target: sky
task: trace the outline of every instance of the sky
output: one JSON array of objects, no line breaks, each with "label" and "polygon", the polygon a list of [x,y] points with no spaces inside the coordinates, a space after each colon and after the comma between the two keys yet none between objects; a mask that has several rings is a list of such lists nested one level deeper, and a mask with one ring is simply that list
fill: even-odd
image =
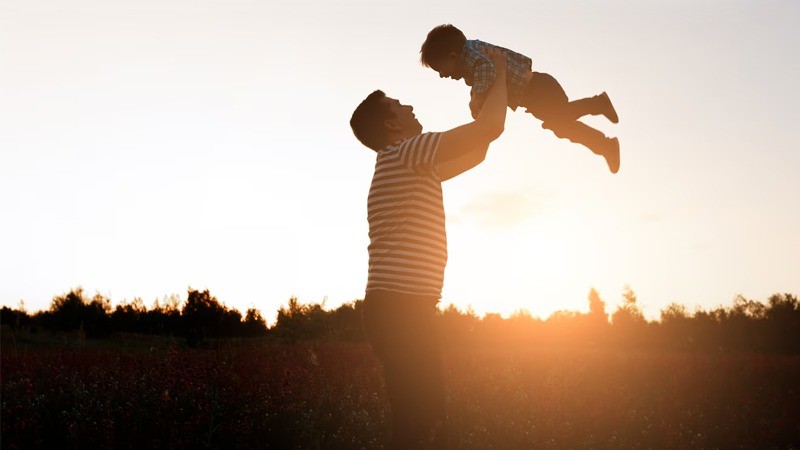
[{"label": "sky", "polygon": [[449,251],[442,304],[507,315],[522,309],[544,318],[556,310],[588,310],[587,293],[595,287],[612,312],[626,284],[635,291],[646,316],[653,319],[671,302],[707,309],[731,304],[736,294],[764,302],[772,293],[800,293],[800,150],[798,140],[800,89],[800,3],[791,0],[735,1],[428,1],[384,2],[368,0],[279,2],[258,0],[0,0],[0,304],[34,311],[48,308],[52,298],[80,285],[89,296],[99,292],[117,304],[139,297],[148,305],[173,293],[185,300],[187,289],[206,289],[231,308],[259,308],[270,322],[290,297],[332,308],[363,297],[367,273],[366,201],[376,155],[353,138],[348,122],[354,108],[375,88],[412,106],[425,131],[444,131],[469,121],[469,88],[419,65],[419,47],[431,27],[452,22],[468,35],[530,56],[534,69],[555,76],[572,100],[608,92],[621,119],[618,125],[593,116],[584,121],[621,140],[621,172],[612,176],[601,158],[540,128],[540,122],[521,109],[508,115],[504,134],[492,145],[484,164],[444,184]]}]

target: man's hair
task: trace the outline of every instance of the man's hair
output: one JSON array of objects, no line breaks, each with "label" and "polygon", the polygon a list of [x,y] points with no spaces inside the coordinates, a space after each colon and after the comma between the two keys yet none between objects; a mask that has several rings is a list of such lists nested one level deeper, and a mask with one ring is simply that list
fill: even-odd
[{"label": "man's hair", "polygon": [[394,114],[392,113],[388,104],[382,100],[386,97],[385,93],[380,90],[376,90],[367,96],[359,105],[355,110],[351,118],[350,123],[351,129],[358,140],[367,147],[376,151],[380,150],[388,144],[387,131],[384,124],[385,120],[393,118]]},{"label": "man's hair", "polygon": [[444,24],[436,27],[429,32],[425,41],[422,45],[420,52],[420,60],[422,65],[426,67],[430,67],[431,62],[440,61],[450,53],[460,54],[466,41],[466,36],[457,28],[450,24]]}]

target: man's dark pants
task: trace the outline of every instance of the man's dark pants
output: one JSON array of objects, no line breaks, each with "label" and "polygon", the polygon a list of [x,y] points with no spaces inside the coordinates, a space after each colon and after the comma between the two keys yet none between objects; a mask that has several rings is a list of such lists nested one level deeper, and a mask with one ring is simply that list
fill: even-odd
[{"label": "man's dark pants", "polygon": [[446,449],[445,414],[445,392],[441,361],[441,352],[436,315],[436,306],[438,298],[397,293],[386,291],[369,291],[366,296],[362,315],[364,328],[373,351],[383,366],[385,383],[391,407],[392,427],[391,449]]}]

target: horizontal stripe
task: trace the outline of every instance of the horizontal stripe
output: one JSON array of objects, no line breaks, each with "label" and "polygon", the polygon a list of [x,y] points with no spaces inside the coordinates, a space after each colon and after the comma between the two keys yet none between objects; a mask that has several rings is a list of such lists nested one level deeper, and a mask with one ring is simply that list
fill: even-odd
[{"label": "horizontal stripe", "polygon": [[[431,262],[427,262],[418,258],[402,258],[402,254],[390,257],[384,256],[373,256],[370,262],[370,267],[380,272],[390,271],[417,272],[427,274],[432,270],[436,271],[441,264],[441,261]],[[442,278],[439,275],[437,279]]]},{"label": "horizontal stripe", "polygon": [[422,242],[429,242],[433,245],[441,245],[446,244],[446,239],[442,236],[444,232],[440,230],[425,229],[420,226],[416,226],[412,223],[406,223],[400,226],[391,226],[375,227],[370,234],[372,236],[378,236],[382,234],[396,234],[398,238],[416,239]]},{"label": "horizontal stripe", "polygon": [[383,202],[374,202],[368,205],[368,219],[374,219],[386,214],[400,214],[412,212],[416,212],[429,214],[435,217],[440,217],[443,221],[444,215],[444,210],[433,202],[423,201],[417,199],[407,200],[394,200],[388,199]]},{"label": "horizontal stripe", "polygon": [[432,239],[425,236],[405,233],[393,233],[389,232],[379,234],[375,233],[370,233],[371,244],[388,244],[397,246],[408,245],[413,251],[413,246],[420,246],[429,249],[435,249],[446,255],[446,238],[436,238]]},{"label": "horizontal stripe", "polygon": [[381,225],[383,221],[401,222],[405,221],[424,222],[435,224],[443,229],[445,221],[443,211],[429,208],[420,205],[412,212],[397,212],[397,208],[386,208],[380,211],[373,213],[369,218],[370,222],[376,226]]},{"label": "horizontal stripe", "polygon": [[373,219],[373,224],[372,228],[375,233],[380,229],[388,227],[412,233],[419,233],[428,234],[431,232],[443,235],[445,232],[445,226],[443,218],[437,217],[423,213],[418,213],[414,214],[384,214],[378,219]]},{"label": "horizontal stripe", "polygon": [[368,249],[369,263],[368,290],[386,289],[392,291],[426,295],[440,296],[443,283],[444,269],[447,259],[445,219],[440,181],[436,173],[434,161],[440,138],[440,133],[425,133],[378,152],[373,178],[368,197],[368,213],[370,244]]},{"label": "horizontal stripe", "polygon": [[371,256],[379,257],[388,253],[397,252],[400,254],[413,254],[417,255],[421,258],[425,258],[443,261],[446,261],[447,257],[446,249],[441,247],[433,247],[429,245],[420,245],[413,242],[399,242],[390,244],[382,243],[378,243],[370,244],[368,251]]},{"label": "horizontal stripe", "polygon": [[394,176],[373,181],[372,187],[370,193],[381,191],[386,192],[398,191],[407,192],[418,192],[436,195],[439,191],[439,186],[431,182],[424,183],[419,181],[429,181],[423,178],[422,180],[418,177],[402,177]]},{"label": "horizontal stripe", "polygon": [[439,265],[446,261],[446,255],[442,254],[433,254],[405,249],[386,249],[370,248],[369,253],[377,260],[381,260],[386,257],[410,259]]},{"label": "horizontal stripe", "polygon": [[402,283],[396,283],[382,282],[380,285],[368,284],[366,291],[371,292],[389,291],[394,292],[413,295],[420,295],[438,297],[440,289],[430,288],[418,288],[410,287]]},{"label": "horizontal stripe", "polygon": [[426,289],[441,287],[443,284],[443,277],[438,279],[422,278],[416,274],[412,273],[404,273],[394,271],[396,272],[374,272],[370,274],[368,282],[370,281],[374,284],[386,282],[387,283],[401,283],[411,287]]},{"label": "horizontal stripe", "polygon": [[438,189],[438,185],[436,181],[425,177],[421,177],[417,174],[409,172],[408,169],[402,166],[390,167],[384,170],[380,170],[376,171],[373,177],[373,186],[379,185],[383,185],[388,182],[397,182],[406,183],[411,181],[415,181],[435,189]]},{"label": "horizontal stripe", "polygon": [[418,209],[427,209],[430,213],[440,217],[444,217],[444,212],[442,206],[443,200],[441,197],[421,194],[412,192],[413,193],[387,194],[388,195],[375,194],[370,197],[368,201],[368,217],[388,210],[398,212],[412,212]]}]

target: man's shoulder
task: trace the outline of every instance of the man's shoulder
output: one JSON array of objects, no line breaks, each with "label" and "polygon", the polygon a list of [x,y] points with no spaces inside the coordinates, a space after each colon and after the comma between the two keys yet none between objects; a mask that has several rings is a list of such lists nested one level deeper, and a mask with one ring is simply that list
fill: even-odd
[{"label": "man's shoulder", "polygon": [[432,143],[434,139],[436,139],[445,132],[429,131],[401,140],[399,140],[389,145],[380,151],[394,152],[399,150],[403,150],[416,145],[424,145],[429,142]]},{"label": "man's shoulder", "polygon": [[422,173],[435,172],[436,158],[439,144],[441,140],[442,132],[427,132],[396,142],[377,152],[376,170],[403,167],[407,170],[420,174]]}]

